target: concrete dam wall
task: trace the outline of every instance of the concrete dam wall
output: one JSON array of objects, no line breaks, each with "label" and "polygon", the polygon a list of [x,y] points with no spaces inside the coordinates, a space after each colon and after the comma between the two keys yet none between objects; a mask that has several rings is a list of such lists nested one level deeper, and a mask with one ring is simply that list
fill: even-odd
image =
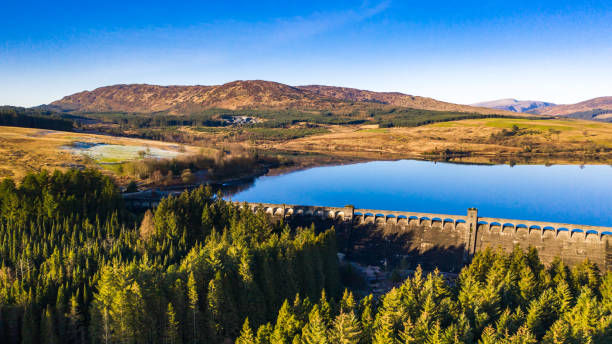
[{"label": "concrete dam wall", "polygon": [[571,266],[582,262],[587,258],[598,265],[602,271],[612,270],[612,228],[570,224],[496,218],[479,217],[476,209],[468,209],[467,215],[434,214],[413,212],[367,209],[358,209],[351,206],[343,207],[329,207],[271,204],[241,203],[246,205],[255,211],[261,210],[294,226],[310,226],[313,222],[320,228],[329,228],[333,225],[337,232],[339,250],[354,259],[370,264],[401,264],[412,268],[419,264],[428,270],[437,267],[442,271],[458,272],[464,264],[468,263],[475,253],[487,248],[500,249],[510,253],[517,244],[526,249],[531,246],[536,248],[543,263],[548,264],[556,257],[560,257],[565,263]]}]

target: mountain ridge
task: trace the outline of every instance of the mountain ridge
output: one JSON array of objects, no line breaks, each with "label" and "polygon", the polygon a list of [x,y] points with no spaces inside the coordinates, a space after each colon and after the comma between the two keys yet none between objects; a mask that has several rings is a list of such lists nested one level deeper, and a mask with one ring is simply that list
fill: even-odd
[{"label": "mountain ridge", "polygon": [[406,107],[428,110],[466,112],[485,114],[510,114],[503,111],[444,102],[431,98],[409,95],[397,92],[378,92],[342,87],[315,85],[292,86],[276,82],[260,80],[239,80],[219,85],[205,86],[201,85],[187,86],[172,85],[166,86],[143,84],[121,84],[101,87],[90,91],[82,91],[62,98],[47,105],[65,111],[96,112],[108,112],[112,111],[142,113],[166,112],[179,115],[217,108],[230,110],[257,109],[288,110],[292,109],[307,110],[328,110],[349,109],[356,106],[389,106]]},{"label": "mountain ridge", "polygon": [[379,92],[346,87],[317,85],[307,85],[303,86],[296,86],[297,88],[310,91],[320,95],[348,101],[376,103],[395,106],[440,111],[475,112],[474,108],[481,113],[496,113],[493,111],[483,110],[483,107],[476,107],[446,102],[427,97],[417,96],[406,94],[399,92]]},{"label": "mountain ridge", "polygon": [[571,116],[576,113],[587,112],[598,110],[604,110],[612,111],[612,96],[605,96],[601,97],[597,97],[573,104],[569,104],[559,105],[549,107],[541,109],[538,113],[544,115]]},{"label": "mountain ridge", "polygon": [[484,107],[494,109],[510,111],[520,113],[533,113],[538,111],[539,109],[556,105],[556,104],[548,102],[543,101],[525,100],[519,100],[512,98],[505,98],[501,99],[470,104],[471,106],[480,107]]}]

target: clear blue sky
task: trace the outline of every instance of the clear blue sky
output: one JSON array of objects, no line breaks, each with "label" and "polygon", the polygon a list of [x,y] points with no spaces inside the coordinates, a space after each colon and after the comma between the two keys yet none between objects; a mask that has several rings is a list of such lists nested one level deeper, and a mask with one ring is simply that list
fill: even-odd
[{"label": "clear blue sky", "polygon": [[48,1],[40,2],[5,0],[0,6],[0,104],[28,106],[51,102],[71,93],[117,83],[185,84],[218,84],[239,79],[266,79],[295,85],[310,84],[338,85],[382,91],[398,91],[460,103],[465,103],[509,97],[570,103],[612,93],[612,1],[399,1],[226,1]]}]

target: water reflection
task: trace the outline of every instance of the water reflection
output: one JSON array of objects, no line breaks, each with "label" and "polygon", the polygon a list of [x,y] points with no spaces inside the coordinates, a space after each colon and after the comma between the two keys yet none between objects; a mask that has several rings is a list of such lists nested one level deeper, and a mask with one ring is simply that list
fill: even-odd
[{"label": "water reflection", "polygon": [[320,167],[278,176],[265,176],[243,185],[227,186],[226,196],[240,201],[337,206],[351,204],[363,208],[386,209],[454,214],[465,214],[467,207],[477,207],[481,216],[612,226],[612,182],[612,170],[606,165],[549,165],[473,165],[407,160],[395,161],[383,161],[328,167]]},{"label": "water reflection", "polygon": [[239,181],[241,182],[235,183],[231,183],[219,185],[213,185],[213,190],[220,190],[224,196],[230,198],[244,191],[249,189],[255,185],[255,178],[248,179],[243,179]]}]

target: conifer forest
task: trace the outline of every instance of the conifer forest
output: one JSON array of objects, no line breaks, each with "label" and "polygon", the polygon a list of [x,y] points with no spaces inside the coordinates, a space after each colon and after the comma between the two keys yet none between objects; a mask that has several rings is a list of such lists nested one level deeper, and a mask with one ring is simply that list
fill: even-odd
[{"label": "conifer forest", "polygon": [[485,343],[612,343],[612,272],[602,272],[588,261],[569,269],[560,259],[546,267],[540,262],[536,248],[525,251],[518,248],[510,254],[489,250],[478,253],[456,278],[447,278],[438,271],[428,272],[418,268],[410,277],[382,295],[362,294],[341,283],[334,228],[296,228],[226,200],[203,187],[164,199],[156,208],[140,213],[126,209],[119,189],[110,178],[92,170],[29,174],[21,181],[6,179],[0,183],[0,344],[121,343],[193,344],[198,343],[316,344]]}]

